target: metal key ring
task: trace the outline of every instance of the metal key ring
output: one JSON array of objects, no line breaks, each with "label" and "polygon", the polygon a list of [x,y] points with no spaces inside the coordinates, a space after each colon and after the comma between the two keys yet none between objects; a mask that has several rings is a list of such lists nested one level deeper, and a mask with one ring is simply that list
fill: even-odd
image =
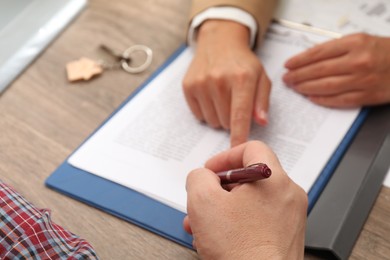
[{"label": "metal key ring", "polygon": [[130,66],[128,62],[128,61],[123,60],[121,64],[122,68],[127,72],[135,74],[138,73],[145,71],[150,65],[152,61],[153,52],[150,48],[144,45],[134,45],[125,50],[122,56],[123,58],[128,59],[129,59],[131,55],[135,52],[140,51],[144,52],[146,54],[146,58],[144,63],[139,66],[135,67]]}]

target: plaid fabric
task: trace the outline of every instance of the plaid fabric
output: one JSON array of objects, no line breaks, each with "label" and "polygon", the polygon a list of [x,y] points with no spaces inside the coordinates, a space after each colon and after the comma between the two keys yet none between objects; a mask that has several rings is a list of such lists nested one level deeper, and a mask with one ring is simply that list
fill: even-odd
[{"label": "plaid fabric", "polygon": [[50,216],[50,211],[46,209],[38,209],[31,204],[18,193],[0,180],[0,259],[98,259],[97,255],[89,243],[52,222]]}]

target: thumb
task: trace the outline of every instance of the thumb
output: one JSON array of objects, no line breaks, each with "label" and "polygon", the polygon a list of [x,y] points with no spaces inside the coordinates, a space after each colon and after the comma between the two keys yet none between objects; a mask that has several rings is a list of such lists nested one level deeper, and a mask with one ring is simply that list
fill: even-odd
[{"label": "thumb", "polygon": [[215,190],[222,189],[219,177],[212,171],[208,169],[204,168],[200,168],[192,171],[188,174],[186,181],[186,187],[188,198],[191,198],[192,194],[201,193],[205,190]]}]

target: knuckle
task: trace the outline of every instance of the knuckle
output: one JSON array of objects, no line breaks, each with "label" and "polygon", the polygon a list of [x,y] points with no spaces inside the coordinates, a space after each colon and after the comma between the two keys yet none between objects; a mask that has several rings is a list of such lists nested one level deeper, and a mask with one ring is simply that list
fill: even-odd
[{"label": "knuckle", "polygon": [[205,77],[201,75],[194,78],[185,77],[183,80],[182,84],[184,91],[191,91],[199,87],[200,86],[204,86],[206,83],[207,82],[206,77]]},{"label": "knuckle", "polygon": [[362,54],[354,61],[353,66],[355,69],[360,70],[373,70],[375,66],[375,60],[374,56],[370,53],[368,52],[366,52]]},{"label": "knuckle", "polygon": [[231,125],[242,124],[242,122],[250,121],[251,117],[251,113],[246,109],[241,107],[238,108],[237,107],[233,113],[231,120]]},{"label": "knuckle", "polygon": [[349,42],[354,46],[361,47],[359,46],[364,46],[367,42],[369,38],[369,36],[367,34],[363,33],[357,33],[348,37]]},{"label": "knuckle", "polygon": [[251,70],[246,68],[240,67],[235,70],[235,74],[236,78],[240,79],[244,79],[250,76],[252,76],[252,74],[253,74]]},{"label": "knuckle", "polygon": [[235,70],[232,75],[232,76],[237,83],[242,84],[257,77],[257,74],[255,70],[250,68],[247,68],[242,67],[235,69]]},{"label": "knuckle", "polygon": [[226,74],[222,71],[218,69],[213,69],[212,71],[211,69],[207,75],[206,80],[210,82],[214,82],[215,84],[219,84],[223,83],[225,75]]}]

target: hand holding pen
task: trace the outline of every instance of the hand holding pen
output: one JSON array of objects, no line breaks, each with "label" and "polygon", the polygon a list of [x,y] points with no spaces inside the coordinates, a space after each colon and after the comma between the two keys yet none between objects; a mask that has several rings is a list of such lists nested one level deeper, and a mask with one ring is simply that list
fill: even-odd
[{"label": "hand holding pen", "polygon": [[[253,141],[238,146],[217,155],[209,160],[206,164],[206,168],[194,170],[188,175],[186,184],[187,194],[187,209],[188,215],[184,220],[184,229],[193,235],[195,247],[203,259],[238,259],[244,256],[249,259],[278,258],[285,258],[302,259],[304,251],[304,240],[307,206],[307,197],[305,192],[291,180],[283,170],[276,156],[264,143]],[[255,181],[251,178],[243,178],[239,181],[233,180],[231,177],[239,173],[241,177],[253,170],[257,171],[256,175],[263,180]],[[229,190],[224,189],[221,185],[229,182],[242,182]],[[243,179],[252,181],[250,183],[242,183]],[[272,169],[272,176],[267,169]],[[229,169],[235,169],[229,174]]]}]

